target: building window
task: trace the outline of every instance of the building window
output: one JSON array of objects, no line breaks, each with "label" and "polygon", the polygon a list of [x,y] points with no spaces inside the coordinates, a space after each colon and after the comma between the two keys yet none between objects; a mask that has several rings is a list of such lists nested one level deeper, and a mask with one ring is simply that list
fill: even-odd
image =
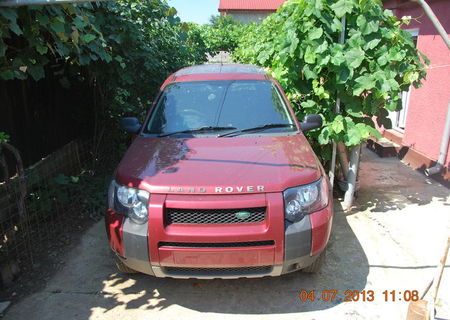
[{"label": "building window", "polygon": [[[402,110],[399,111],[389,112],[389,117],[391,120],[393,129],[403,132],[405,128],[408,110],[411,90],[402,92]],[[410,29],[405,31],[409,31],[412,36],[415,45],[417,48],[417,43],[418,39],[419,29]]]}]

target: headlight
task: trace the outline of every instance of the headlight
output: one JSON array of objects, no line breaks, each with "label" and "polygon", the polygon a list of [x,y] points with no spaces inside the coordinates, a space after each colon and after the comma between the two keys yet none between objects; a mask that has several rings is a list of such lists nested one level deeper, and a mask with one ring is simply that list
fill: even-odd
[{"label": "headlight", "polygon": [[291,222],[297,222],[303,219],[305,215],[318,211],[324,208],[328,205],[329,196],[328,185],[325,177],[314,183],[289,189],[288,189],[283,193],[285,206],[285,219]]},{"label": "headlight", "polygon": [[148,220],[148,205],[150,196],[149,192],[143,190],[119,185],[113,180],[109,189],[109,206],[119,214],[127,215],[133,221],[138,224],[145,224]]}]

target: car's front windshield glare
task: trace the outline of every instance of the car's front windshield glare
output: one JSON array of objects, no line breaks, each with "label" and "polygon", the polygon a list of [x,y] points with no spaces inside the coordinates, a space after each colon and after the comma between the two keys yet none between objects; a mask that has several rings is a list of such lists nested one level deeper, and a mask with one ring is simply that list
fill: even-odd
[{"label": "car's front windshield glare", "polygon": [[213,128],[220,127],[228,128],[245,129],[272,124],[286,124],[286,128],[272,128],[267,132],[281,132],[292,131],[296,128],[286,105],[277,89],[271,81],[241,80],[231,80],[229,81],[187,82],[175,83],[166,87],[155,108],[146,127],[145,133],[160,135],[209,127]]}]

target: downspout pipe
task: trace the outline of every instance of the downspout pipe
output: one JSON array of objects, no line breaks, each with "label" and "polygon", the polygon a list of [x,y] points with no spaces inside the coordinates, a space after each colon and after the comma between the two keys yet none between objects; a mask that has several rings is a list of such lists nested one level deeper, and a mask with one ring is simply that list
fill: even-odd
[{"label": "downspout pipe", "polygon": [[[425,175],[429,177],[430,176],[441,173],[444,168],[446,158],[447,160],[448,145],[450,138],[450,101],[448,105],[447,118],[445,124],[444,133],[442,137],[441,148],[439,154],[439,158],[435,166],[431,168],[425,169]],[[411,0],[418,3],[422,7],[426,14],[433,24],[436,29],[439,33],[447,46],[450,50],[450,40],[444,28],[436,16],[433,11],[425,0]]]},{"label": "downspout pipe", "polygon": [[[450,139],[450,101],[449,103],[447,116],[443,135],[441,145],[439,157],[436,165],[432,167],[425,170],[426,176],[430,176],[438,174],[443,171],[448,151],[448,147]],[[450,51],[450,40],[444,28],[436,16],[431,8],[425,0],[410,0],[416,2],[422,7],[426,14],[433,24],[439,33]]]},{"label": "downspout pipe", "polygon": [[433,24],[439,33],[446,44],[449,50],[450,50],[450,40],[444,28],[437,17],[436,16],[431,8],[425,0],[412,0],[410,1],[416,2],[422,7],[426,14]]},{"label": "downspout pipe", "polygon": [[442,140],[441,145],[439,157],[436,165],[432,167],[425,170],[425,174],[426,176],[430,176],[438,174],[442,172],[443,171],[448,152],[448,150],[450,139],[450,103],[449,101],[448,109],[445,126]]}]

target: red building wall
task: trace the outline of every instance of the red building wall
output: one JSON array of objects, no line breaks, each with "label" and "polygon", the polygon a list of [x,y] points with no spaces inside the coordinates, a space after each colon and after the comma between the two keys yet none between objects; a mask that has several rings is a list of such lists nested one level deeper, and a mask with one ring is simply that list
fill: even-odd
[{"label": "red building wall", "polygon": [[[424,157],[434,161],[438,159],[450,97],[450,52],[443,40],[432,23],[417,3],[402,0],[384,1],[385,7],[391,9],[397,17],[410,16],[418,20],[412,20],[410,25],[403,29],[418,29],[418,37],[417,48],[430,59],[431,63],[427,68],[427,80],[423,82],[423,88],[411,90],[407,115],[405,128],[402,139],[402,145],[407,147]],[[429,4],[447,32],[450,36],[450,0],[428,0]],[[412,161],[412,166],[421,167],[421,161]],[[450,153],[447,153],[447,176],[450,160]]]}]

